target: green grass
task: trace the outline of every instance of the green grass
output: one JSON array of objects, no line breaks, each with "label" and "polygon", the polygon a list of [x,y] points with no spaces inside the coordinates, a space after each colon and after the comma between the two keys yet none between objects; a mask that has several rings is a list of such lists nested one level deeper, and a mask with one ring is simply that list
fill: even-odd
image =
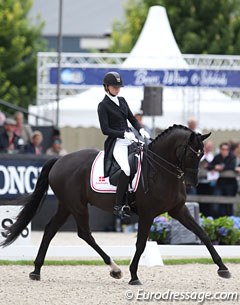
[{"label": "green grass", "polygon": [[[73,266],[84,265],[101,266],[106,264],[101,260],[46,260],[44,264],[44,265],[53,266]],[[192,264],[196,263],[201,264],[213,264],[212,260],[209,258],[192,258],[190,259],[165,259],[163,260],[165,265],[177,265]],[[6,260],[0,260],[0,266],[15,265],[34,265],[33,261],[25,260],[14,261]],[[234,263],[239,264],[240,262],[240,258],[225,258],[227,259],[223,259],[224,263]],[[130,264],[130,260],[116,260],[115,262],[119,265],[128,265]]]}]

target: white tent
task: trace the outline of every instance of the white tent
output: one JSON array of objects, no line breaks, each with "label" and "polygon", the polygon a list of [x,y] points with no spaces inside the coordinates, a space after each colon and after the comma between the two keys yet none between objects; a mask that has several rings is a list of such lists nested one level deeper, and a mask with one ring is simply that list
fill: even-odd
[{"label": "white tent", "polygon": [[[239,121],[240,103],[233,101],[220,92],[216,90],[176,88],[165,87],[163,91],[163,116],[156,118],[156,127],[165,128],[175,123],[180,124],[186,124],[186,119],[184,116],[184,107],[191,105],[191,101],[198,100],[200,118],[199,116],[200,128],[219,129],[239,129],[240,125]],[[147,19],[136,44],[126,60],[123,64],[123,68],[152,69],[180,69],[188,67],[178,47],[170,27],[165,8],[158,6],[154,6],[150,8]],[[60,113],[59,118],[60,127],[68,126],[99,127],[97,112],[97,106],[103,97],[104,92],[102,87],[96,87],[86,91],[81,94],[61,100],[59,104]],[[137,87],[124,87],[121,91],[121,95],[125,97],[134,113],[140,110],[141,101],[143,98],[143,88]],[[56,116],[56,103],[52,103],[47,106],[33,106],[29,108],[30,112],[37,113],[54,120]],[[151,126],[151,118],[145,117],[145,123]]]}]

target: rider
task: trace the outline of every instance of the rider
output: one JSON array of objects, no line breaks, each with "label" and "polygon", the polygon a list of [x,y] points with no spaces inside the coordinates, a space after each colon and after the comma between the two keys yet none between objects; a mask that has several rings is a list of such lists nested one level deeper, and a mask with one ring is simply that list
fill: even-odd
[{"label": "rider", "polygon": [[131,124],[140,134],[144,138],[150,138],[150,136],[138,122],[132,113],[125,99],[118,96],[121,87],[123,87],[123,82],[119,73],[115,72],[109,72],[104,76],[103,83],[104,89],[106,93],[104,99],[98,104],[98,113],[101,129],[104,135],[108,136],[104,144],[105,155],[104,158],[104,176],[108,177],[112,162],[113,157],[119,165],[121,169],[117,189],[116,199],[114,207],[114,214],[121,217],[128,217],[126,209],[127,208],[124,204],[124,197],[127,191],[128,187],[130,172],[130,168],[128,158],[128,147],[136,137],[128,126],[127,119]]}]

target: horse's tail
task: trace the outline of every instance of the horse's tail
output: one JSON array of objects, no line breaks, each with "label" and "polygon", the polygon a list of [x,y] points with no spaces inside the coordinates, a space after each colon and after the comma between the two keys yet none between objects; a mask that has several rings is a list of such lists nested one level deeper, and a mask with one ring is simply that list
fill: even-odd
[{"label": "horse's tail", "polygon": [[15,201],[18,205],[22,203],[24,206],[23,208],[17,217],[15,223],[8,227],[6,233],[7,237],[0,245],[4,247],[9,245],[14,242],[21,233],[26,227],[32,219],[36,213],[41,203],[45,197],[44,196],[48,189],[49,184],[48,177],[50,170],[57,160],[57,158],[49,160],[45,163],[39,176],[36,185],[34,192],[31,194],[26,195]]}]

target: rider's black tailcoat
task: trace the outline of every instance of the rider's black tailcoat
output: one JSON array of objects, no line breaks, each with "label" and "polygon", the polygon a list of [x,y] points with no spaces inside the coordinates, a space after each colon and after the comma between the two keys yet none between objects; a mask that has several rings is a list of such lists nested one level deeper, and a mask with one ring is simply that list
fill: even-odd
[{"label": "rider's black tailcoat", "polygon": [[100,124],[101,129],[104,135],[108,136],[104,144],[105,155],[104,160],[104,175],[105,177],[109,176],[109,172],[111,167],[113,155],[113,151],[116,140],[116,138],[124,138],[124,132],[130,130],[127,123],[127,119],[131,123],[134,128],[139,131],[142,127],[132,113],[126,101],[123,97],[118,97],[119,102],[119,106],[112,101],[106,94],[104,98],[99,104],[98,107],[98,113]]}]

